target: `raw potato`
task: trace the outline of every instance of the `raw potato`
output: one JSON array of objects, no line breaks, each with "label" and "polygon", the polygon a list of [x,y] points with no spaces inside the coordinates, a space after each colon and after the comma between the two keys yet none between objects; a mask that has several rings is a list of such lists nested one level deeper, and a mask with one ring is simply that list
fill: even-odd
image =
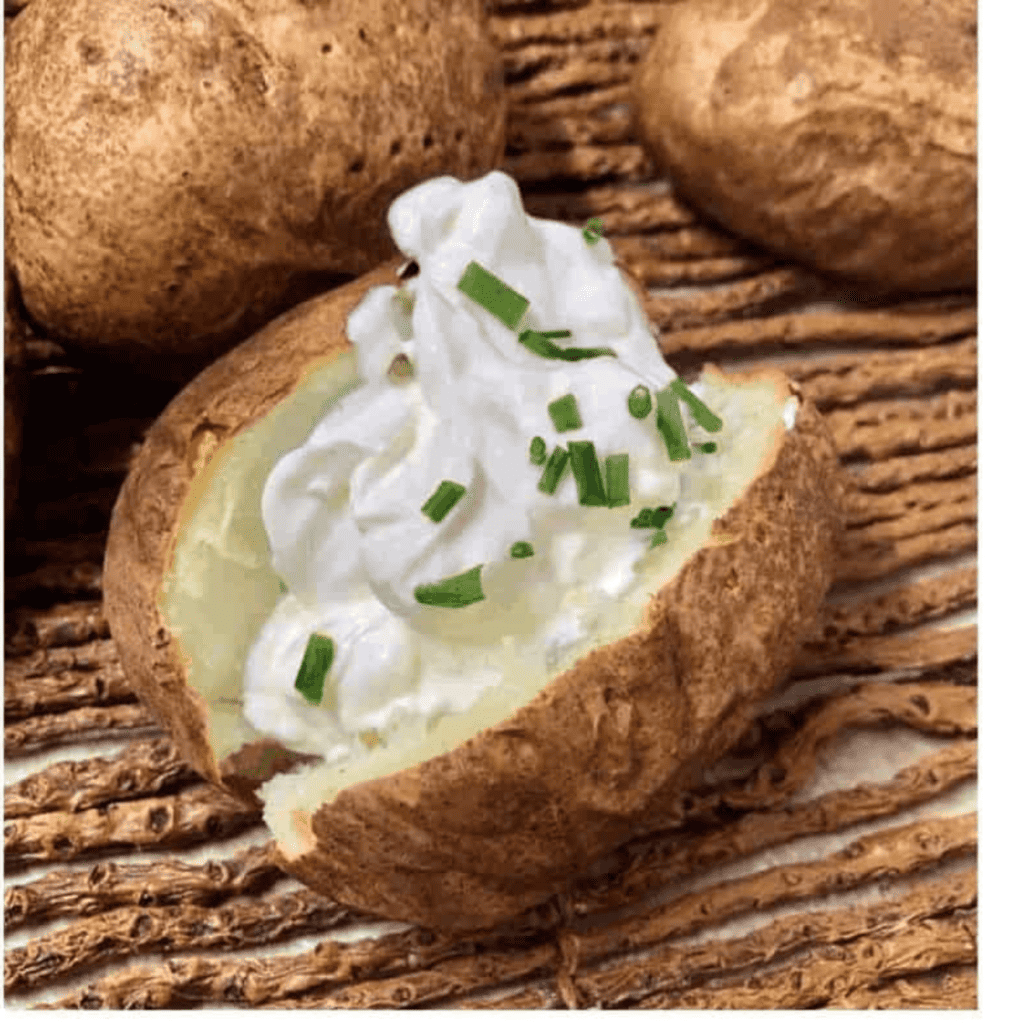
[{"label": "raw potato", "polygon": [[50,335],[78,348],[131,361],[144,371],[182,381],[297,301],[396,255],[384,218],[390,201],[419,181],[442,174],[471,179],[497,166],[504,152],[505,104],[500,56],[487,33],[479,0],[173,0],[36,0],[9,25],[6,41],[5,188],[9,254],[28,312]]},{"label": "raw potato", "polygon": [[[323,789],[334,768],[323,764],[307,775],[278,775],[260,792],[283,866],[314,889],[386,917],[450,929],[486,927],[548,897],[601,856],[668,816],[707,766],[738,740],[761,699],[785,678],[801,638],[813,628],[830,579],[841,529],[842,490],[834,447],[814,406],[801,401],[793,430],[785,430],[780,416],[793,388],[779,372],[749,380],[706,368],[706,376],[750,396],[749,412],[777,425],[749,458],[752,471],[737,484],[738,499],[705,533],[701,546],[653,597],[638,628],[585,656],[520,707],[508,707],[480,731],[467,719],[424,759],[404,751],[374,751],[355,767],[368,778],[338,792]],[[105,611],[127,675],[144,701],[166,723],[183,755],[209,778],[252,800],[256,786],[295,759],[240,720],[241,658],[279,594],[265,542],[224,539],[234,503],[246,492],[258,523],[261,485],[279,455],[300,443],[354,375],[342,324],[369,287],[397,283],[394,263],[288,313],[203,372],[179,394],[154,425],[122,489],[113,514],[104,573]],[[220,586],[229,575],[249,606],[206,650],[186,656],[187,636],[171,629],[191,600],[195,619],[202,620],[203,571]],[[227,560],[204,566],[206,544],[231,553]],[[323,791],[330,802],[311,814],[300,807]],[[206,520],[200,510],[208,488],[213,496]],[[173,574],[187,556],[196,572]],[[366,765],[389,765],[379,778]],[[177,541],[195,529],[187,549]]]},{"label": "raw potato", "polygon": [[689,0],[671,6],[635,79],[633,104],[638,132],[651,156],[671,177],[680,195],[724,226],[782,256],[875,289],[935,291],[975,288],[977,269],[977,14],[973,0]]}]

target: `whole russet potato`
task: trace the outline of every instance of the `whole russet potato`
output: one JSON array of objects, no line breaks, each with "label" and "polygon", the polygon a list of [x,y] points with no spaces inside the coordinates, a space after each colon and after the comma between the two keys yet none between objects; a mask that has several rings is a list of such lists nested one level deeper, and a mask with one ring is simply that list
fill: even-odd
[{"label": "whole russet potato", "polygon": [[635,77],[633,106],[638,134],[654,161],[670,176],[678,195],[730,230],[779,255],[875,291],[909,290],[926,292],[975,288],[977,277],[977,12],[975,0],[690,0],[670,6]]},{"label": "whole russet potato", "polygon": [[87,0],[34,0],[8,27],[6,42],[5,184],[8,253],[29,313],[50,335],[70,345],[130,361],[147,372],[182,381],[293,303],[395,255],[385,223],[386,208],[397,195],[424,178],[446,173],[469,178],[494,167],[503,156],[505,112],[501,58],[486,31],[481,0]]},{"label": "whole russet potato", "polygon": [[[738,741],[762,699],[785,678],[802,637],[813,629],[832,574],[842,523],[842,491],[836,454],[822,419],[779,372],[747,377],[705,368],[705,377],[734,403],[732,416],[772,424],[731,472],[714,519],[702,521],[686,554],[643,588],[651,592],[641,620],[615,641],[594,647],[567,670],[551,672],[531,700],[492,699],[484,719],[464,716],[413,749],[374,749],[355,765],[351,781],[338,785],[331,764],[300,756],[258,732],[241,717],[242,669],[246,652],[279,595],[260,512],[260,496],[273,465],[303,440],[340,395],[357,386],[354,356],[345,328],[349,314],[371,287],[397,283],[397,261],[293,309],[212,365],[183,389],[154,424],[123,486],[114,510],[104,569],[105,612],[129,679],[195,769],[248,801],[261,802],[282,866],[312,887],[342,902],[395,919],[450,929],[485,927],[543,901],[617,845],[673,816],[683,793],[701,781],[703,769]],[[798,404],[789,430],[780,411]]]}]

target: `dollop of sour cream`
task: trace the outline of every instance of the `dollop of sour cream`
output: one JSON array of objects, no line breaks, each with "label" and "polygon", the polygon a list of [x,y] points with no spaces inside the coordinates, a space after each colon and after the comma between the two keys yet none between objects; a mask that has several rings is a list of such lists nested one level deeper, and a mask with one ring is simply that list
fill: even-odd
[{"label": "dollop of sour cream", "polygon": [[[634,583],[655,531],[629,526],[642,507],[685,506],[688,460],[671,462],[653,411],[641,420],[630,413],[626,398],[640,384],[654,396],[677,377],[659,351],[638,300],[621,275],[607,240],[588,240],[579,228],[526,215],[515,181],[499,171],[467,184],[449,176],[428,180],[397,198],[387,218],[397,247],[419,267],[404,284],[372,289],[347,320],[362,384],[339,400],[301,446],[281,457],[266,481],[261,508],[274,568],[287,588],[248,654],[244,678],[244,713],[253,726],[298,750],[345,759],[360,742],[372,747],[405,722],[466,710],[486,688],[499,685],[519,643],[542,643],[551,655],[587,634],[580,594],[614,602]],[[608,456],[628,452],[629,504],[618,507],[583,506],[573,472],[566,468],[553,494],[537,488],[546,465],[531,459],[531,441],[543,438],[546,456],[571,441],[592,441],[602,468]],[[458,287],[472,261],[529,300],[514,329]],[[331,637],[335,653],[320,703],[313,704],[294,688],[306,644],[313,632]],[[418,600],[417,591],[477,568],[484,598],[464,607],[437,607]],[[555,343],[568,348],[611,348],[615,354],[570,361],[542,357],[519,340],[524,331],[571,331]],[[422,508],[445,481],[465,489],[439,522]],[[582,426],[560,430],[548,405],[573,395]],[[468,662],[464,654],[475,645],[494,654]],[[690,443],[702,440],[700,427],[687,420]]]}]

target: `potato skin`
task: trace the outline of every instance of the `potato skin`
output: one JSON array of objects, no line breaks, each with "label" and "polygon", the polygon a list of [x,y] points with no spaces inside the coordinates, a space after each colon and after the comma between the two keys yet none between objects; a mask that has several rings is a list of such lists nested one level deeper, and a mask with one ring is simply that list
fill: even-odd
[{"label": "potato skin", "polygon": [[446,173],[471,179],[497,166],[503,156],[505,104],[500,56],[487,32],[479,0],[187,0],[36,0],[11,23],[6,40],[5,189],[10,257],[31,317],[68,346],[133,363],[144,372],[182,381],[297,301],[397,255],[384,220],[390,201],[421,180]]},{"label": "potato skin", "polygon": [[[667,815],[705,767],[739,739],[757,701],[785,678],[802,637],[813,628],[831,577],[841,530],[842,489],[835,452],[820,415],[804,401],[793,430],[782,431],[747,491],[714,526],[714,541],[694,555],[648,605],[645,622],[634,634],[589,654],[508,719],[451,751],[407,770],[349,788],[299,826],[308,828],[312,847],[294,860],[277,851],[282,866],[316,890],[387,917],[455,930],[489,926],[547,898],[599,857]],[[270,740],[216,764],[209,745],[206,708],[187,684],[187,671],[158,609],[162,580],[170,568],[189,486],[209,456],[211,434],[219,444],[254,422],[299,385],[304,368],[348,346],[338,327],[369,287],[395,282],[397,260],[335,292],[312,300],[285,315],[204,371],[175,398],[149,432],[114,508],[104,571],[105,611],[128,676],[144,701],[169,728],[183,756],[210,779],[255,803],[254,789],[293,757]],[[773,378],[782,399],[792,387],[779,372]]]}]

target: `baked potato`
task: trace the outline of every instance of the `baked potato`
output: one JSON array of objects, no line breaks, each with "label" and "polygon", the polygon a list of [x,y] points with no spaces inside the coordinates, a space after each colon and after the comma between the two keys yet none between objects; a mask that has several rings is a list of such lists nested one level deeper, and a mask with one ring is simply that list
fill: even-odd
[{"label": "baked potato", "polygon": [[841,0],[811,5],[799,0],[688,0],[670,6],[633,82],[632,108],[638,136],[655,163],[670,177],[680,197],[731,231],[775,253],[874,292],[974,289],[977,281],[977,5],[975,0],[893,0],[892,4]]},{"label": "baked potato", "polygon": [[270,0],[256,4],[235,0],[35,0],[8,27],[6,42],[5,191],[8,254],[28,311],[48,335],[73,348],[132,363],[146,373],[182,381],[291,305],[395,256],[383,218],[392,199],[423,177],[445,173],[474,176],[495,166],[503,156],[505,103],[500,55],[486,32],[480,0]]},{"label": "baked potato", "polygon": [[[681,795],[740,737],[761,699],[784,678],[830,584],[843,513],[837,458],[822,419],[781,373],[730,376],[710,366],[686,389],[658,356],[636,283],[625,279],[606,240],[524,216],[509,178],[496,173],[468,186],[447,178],[424,183],[396,202],[389,215],[399,246],[417,265],[389,264],[292,310],[206,369],[178,395],[152,427],[115,503],[104,569],[105,610],[128,677],[191,763],[209,779],[262,806],[284,868],[320,892],[389,918],[456,930],[488,926],[542,901],[616,845],[668,818]],[[611,457],[602,475],[607,496],[585,508],[584,477],[569,442],[577,488],[543,489],[558,449],[547,460],[493,444],[485,475],[509,468],[525,480],[475,538],[472,517],[486,515],[486,489],[472,477],[460,512],[434,517],[418,496],[406,521],[363,502],[428,465],[432,453],[392,414],[400,395],[433,432],[459,401],[442,406],[439,368],[479,364],[476,390],[459,392],[468,417],[459,429],[483,434],[495,394],[479,367],[501,343],[507,412],[526,421],[533,402],[556,418],[533,373],[550,375],[555,394],[567,380],[629,379],[638,363],[627,343],[641,329],[669,384],[648,402],[613,410],[602,395],[577,385],[578,412],[601,441],[596,408],[633,447],[625,499],[615,502]],[[362,632],[348,649],[315,605],[331,597],[305,585],[290,558],[297,552],[329,576],[348,560],[372,580],[382,558],[385,585],[374,586],[371,604],[407,614],[398,564],[410,559],[413,578],[434,577],[477,557],[517,514],[518,501],[531,502],[534,551],[486,564],[481,592],[459,603],[437,602],[433,586],[417,586],[405,643],[422,643],[419,683],[387,696],[389,709],[412,713],[392,728],[354,708],[344,755],[328,736],[366,694],[345,688],[354,663],[382,651],[376,686],[387,692],[401,671],[379,632]],[[616,513],[630,537],[661,526],[631,553],[626,585],[557,590],[561,603],[545,604],[544,581],[563,571],[553,552],[565,532],[584,522],[578,564],[601,564],[619,535],[599,530]],[[485,252],[493,276],[574,330],[514,332],[464,297],[468,271],[449,289],[468,253]],[[586,626],[562,645],[535,649],[502,631],[522,604],[557,613],[578,598]],[[497,678],[459,703],[426,703],[433,666],[450,656],[468,687],[479,657],[502,666]],[[687,421],[694,452],[668,463],[671,393],[695,395],[718,419],[700,419],[717,441],[697,443],[701,427]],[[680,507],[637,510],[646,479],[643,438],[675,475]],[[303,686],[317,621],[333,635],[341,674],[313,699]],[[556,347],[550,339],[580,333],[595,305],[619,348]],[[267,632],[283,608],[302,605],[299,639],[314,629],[305,653]],[[350,469],[350,442],[331,432],[350,410],[368,430],[365,459]],[[380,344],[375,311],[385,318],[410,315],[411,328]],[[574,295],[549,294],[535,264],[574,283]],[[332,549],[316,540],[349,518],[359,526]],[[522,573],[511,597],[501,597],[502,573]],[[265,677],[284,687],[276,697],[250,685]],[[441,538],[436,549],[417,547],[420,533]],[[448,363],[430,341],[451,338]],[[275,515],[282,492],[300,502]],[[448,315],[459,329],[429,333]],[[537,237],[550,246],[527,258]],[[422,240],[435,231],[437,251]]]}]

